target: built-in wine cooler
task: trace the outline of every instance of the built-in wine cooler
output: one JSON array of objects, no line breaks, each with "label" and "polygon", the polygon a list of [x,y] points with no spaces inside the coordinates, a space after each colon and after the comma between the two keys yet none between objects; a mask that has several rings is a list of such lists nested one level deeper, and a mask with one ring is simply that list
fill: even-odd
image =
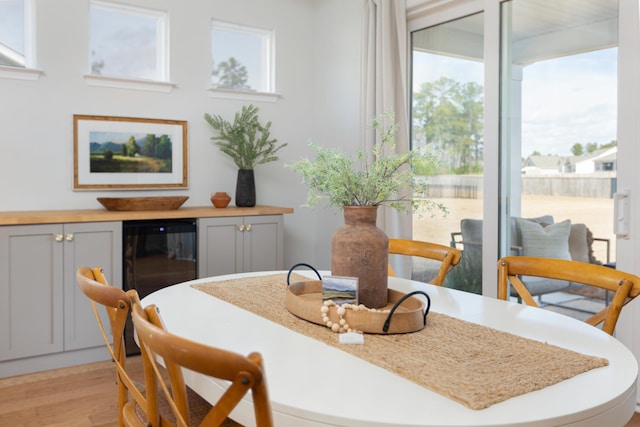
[{"label": "built-in wine cooler", "polygon": [[[141,299],[160,288],[197,278],[197,238],[196,219],[176,219],[172,220],[123,221],[123,290],[136,289]],[[139,354],[139,349],[134,340],[133,326],[129,318],[125,330],[125,343],[127,355]]]}]

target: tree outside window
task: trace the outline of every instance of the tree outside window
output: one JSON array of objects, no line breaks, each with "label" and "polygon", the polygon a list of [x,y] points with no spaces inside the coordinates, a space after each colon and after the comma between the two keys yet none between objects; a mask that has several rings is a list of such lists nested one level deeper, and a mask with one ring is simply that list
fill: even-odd
[{"label": "tree outside window", "polygon": [[233,24],[213,20],[212,25],[211,40],[213,65],[211,75],[212,85],[217,88],[243,91],[274,92],[273,53],[274,37],[272,31]]}]

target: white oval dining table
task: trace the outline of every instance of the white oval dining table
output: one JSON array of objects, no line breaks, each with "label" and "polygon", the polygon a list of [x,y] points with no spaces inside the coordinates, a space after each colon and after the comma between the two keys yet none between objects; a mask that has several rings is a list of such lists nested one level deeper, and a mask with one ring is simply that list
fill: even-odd
[{"label": "white oval dining table", "polygon": [[[278,272],[260,272],[204,278],[163,288],[143,298],[142,305],[157,304],[168,331],[195,341],[245,354],[258,350],[263,355],[275,426],[576,426],[607,427],[624,426],[635,410],[637,365],[634,355],[618,340],[600,330],[575,319],[545,310],[400,278],[389,278],[389,287],[405,292],[422,289],[430,295],[433,311],[531,339],[545,342],[578,352],[608,359],[608,366],[591,370],[542,389],[514,397],[481,410],[475,410],[329,345],[306,336],[195,289],[191,285],[258,275],[273,274]],[[223,390],[224,382],[186,371],[185,382],[208,401],[215,402]],[[254,425],[251,401],[249,396],[231,414],[243,425]],[[295,272],[315,278],[310,271]]]}]

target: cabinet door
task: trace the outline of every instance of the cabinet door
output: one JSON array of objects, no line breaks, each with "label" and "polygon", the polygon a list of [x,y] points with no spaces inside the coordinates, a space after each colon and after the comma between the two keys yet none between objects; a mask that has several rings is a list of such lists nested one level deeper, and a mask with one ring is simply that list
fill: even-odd
[{"label": "cabinet door", "polygon": [[[97,325],[95,317],[90,301],[77,286],[75,277],[77,269],[81,266],[102,267],[109,283],[121,287],[122,275],[122,222],[100,222],[98,223],[79,223],[65,224],[64,231],[64,345],[65,351],[100,346],[104,346],[104,341]],[[111,335],[108,318],[103,307],[98,306],[107,335]]]},{"label": "cabinet door", "polygon": [[56,237],[62,239],[62,225],[45,225],[13,226],[0,227],[0,360],[7,360],[63,351],[63,275],[62,271],[63,245],[62,241],[56,241]]},{"label": "cabinet door", "polygon": [[243,272],[243,235],[239,230],[244,227],[243,217],[224,217],[220,218],[202,218],[198,220],[198,277],[206,277],[237,273]]},{"label": "cabinet door", "polygon": [[245,217],[244,220],[245,225],[243,234],[244,250],[243,271],[246,272],[283,270],[283,220],[282,215],[269,215],[267,216],[259,216]]}]

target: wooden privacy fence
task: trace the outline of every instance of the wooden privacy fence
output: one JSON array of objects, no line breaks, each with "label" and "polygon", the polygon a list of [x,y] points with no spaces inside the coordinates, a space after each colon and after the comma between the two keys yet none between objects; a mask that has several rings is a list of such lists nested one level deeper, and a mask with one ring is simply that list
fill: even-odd
[{"label": "wooden privacy fence", "polygon": [[[542,176],[522,176],[522,195],[535,195],[558,196],[594,198],[612,198],[616,191],[617,185],[616,177],[579,174],[563,174],[565,175]],[[481,198],[483,193],[483,183],[481,175],[436,175],[428,178],[429,188],[425,197],[432,198],[459,198],[474,199]]]}]

